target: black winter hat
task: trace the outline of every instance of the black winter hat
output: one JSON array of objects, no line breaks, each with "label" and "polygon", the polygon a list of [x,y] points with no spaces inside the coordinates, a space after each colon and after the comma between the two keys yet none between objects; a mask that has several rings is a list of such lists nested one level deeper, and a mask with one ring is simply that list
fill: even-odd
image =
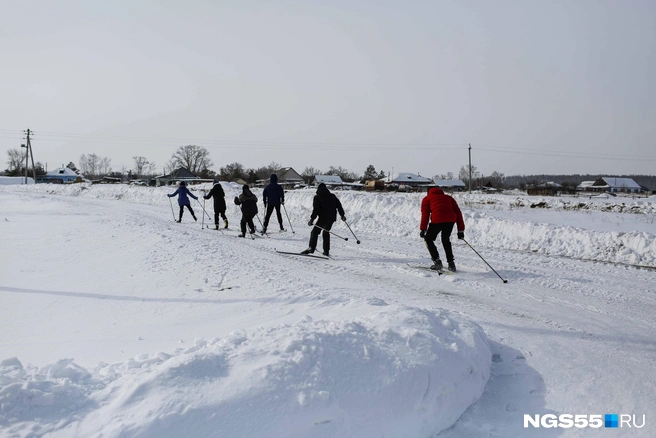
[{"label": "black winter hat", "polygon": [[245,184],[242,189],[244,191],[249,190],[249,186],[246,184]]}]

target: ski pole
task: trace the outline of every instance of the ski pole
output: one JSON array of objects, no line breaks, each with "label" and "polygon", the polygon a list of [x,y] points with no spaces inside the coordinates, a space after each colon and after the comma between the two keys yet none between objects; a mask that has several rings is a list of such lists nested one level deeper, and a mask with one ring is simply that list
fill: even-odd
[{"label": "ski pole", "polygon": [[502,278],[494,268],[475,250],[465,239],[459,239],[462,240],[479,256],[487,265],[503,282],[503,283],[507,283],[507,280]]},{"label": "ski pole", "polygon": [[353,232],[351,229],[351,228],[347,222],[345,220],[344,222],[347,226],[349,230],[353,235],[356,239],[356,243],[359,244],[361,243],[359,239],[357,237]]},{"label": "ski pole", "polygon": [[170,204],[172,212],[172,214],[175,222],[175,214],[172,204],[171,197],[169,197]]},{"label": "ski pole", "polygon": [[321,227],[317,225],[313,225],[313,226],[331,234],[343,240],[348,241],[348,238],[343,237],[331,231]]},{"label": "ski pole", "polygon": [[[204,214],[206,214],[208,218],[208,219],[212,220],[211,219],[209,215],[206,211],[204,207],[200,202],[198,199],[196,199],[199,204],[203,210],[204,212]],[[204,219],[204,216],[203,217]]]},{"label": "ski pole", "polygon": [[290,226],[290,228],[293,234],[295,234],[295,232],[292,225],[287,212],[285,207],[283,203],[282,205],[283,209],[288,220],[288,222]]},{"label": "ski pole", "polygon": [[[264,230],[264,227],[262,222],[259,217],[260,216],[256,214],[255,216],[257,217],[258,221],[259,222],[261,226],[261,230]],[[270,236],[268,234],[264,233],[261,234],[263,234],[270,238]]]},{"label": "ski pole", "polygon": [[[204,229],[204,216],[205,218],[204,214],[202,218],[201,229]],[[202,205],[204,211],[205,209],[205,199],[204,197],[203,206]]]}]

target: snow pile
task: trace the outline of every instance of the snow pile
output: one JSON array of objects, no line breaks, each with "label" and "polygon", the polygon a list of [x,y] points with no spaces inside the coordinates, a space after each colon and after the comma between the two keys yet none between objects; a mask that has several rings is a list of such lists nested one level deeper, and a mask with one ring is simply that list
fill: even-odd
[{"label": "snow pile", "polygon": [[512,196],[504,195],[480,195],[464,193],[455,195],[460,203],[461,207],[469,207],[477,209],[500,209],[504,210],[533,209],[537,208],[561,211],[594,211],[641,214],[656,214],[656,206],[652,197],[639,197],[633,198],[616,196],[618,197],[600,194],[585,196],[538,197],[525,195],[521,196],[517,195]]},{"label": "snow pile", "polygon": [[[26,181],[25,177],[20,177],[18,176],[14,177],[0,176],[0,186],[5,185],[25,185]],[[34,179],[30,177],[27,178],[27,184],[34,184]]]},{"label": "snow pile", "polygon": [[9,436],[28,436],[51,432],[53,436],[211,436],[231,437],[286,436],[290,437],[325,436],[430,436],[452,426],[467,408],[479,399],[490,375],[491,353],[486,336],[480,326],[441,310],[433,311],[407,306],[389,305],[380,299],[368,304],[373,311],[353,321],[326,321],[304,316],[297,323],[236,332],[225,338],[196,342],[193,347],[166,354],[143,355],[119,364],[102,364],[90,373],[68,360],[61,360],[42,368],[24,367],[16,358],[0,362],[0,424]]}]

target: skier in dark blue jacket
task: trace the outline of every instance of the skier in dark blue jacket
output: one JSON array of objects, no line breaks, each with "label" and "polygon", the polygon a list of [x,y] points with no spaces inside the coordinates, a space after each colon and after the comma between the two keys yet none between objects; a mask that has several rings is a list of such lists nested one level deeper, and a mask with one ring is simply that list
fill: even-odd
[{"label": "skier in dark blue jacket", "polygon": [[179,215],[179,219],[175,222],[181,222],[185,206],[187,207],[195,221],[198,221],[191,206],[190,199],[186,196],[188,195],[197,200],[198,198],[188,190],[184,181],[181,181],[177,190],[172,194],[166,195],[169,197],[173,197],[178,195],[178,203],[180,208]]},{"label": "skier in dark blue jacket", "polygon": [[281,205],[284,205],[284,190],[278,183],[278,177],[275,173],[270,176],[270,183],[266,185],[263,191],[263,201],[266,211],[265,220],[264,220],[262,233],[266,233],[269,221],[272,213],[275,208],[281,231],[284,231],[283,221],[280,209]]}]

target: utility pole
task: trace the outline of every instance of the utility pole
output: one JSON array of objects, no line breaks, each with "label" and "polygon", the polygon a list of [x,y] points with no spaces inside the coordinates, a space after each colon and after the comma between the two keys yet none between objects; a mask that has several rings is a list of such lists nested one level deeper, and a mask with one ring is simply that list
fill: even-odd
[{"label": "utility pole", "polygon": [[[27,185],[28,181],[27,182],[28,174],[28,163],[29,153],[27,149],[26,150],[25,169],[25,180],[24,184]],[[26,148],[27,148],[26,144],[21,144],[21,148],[25,147]]]},{"label": "utility pole", "polygon": [[29,128],[25,131],[26,137],[26,144],[22,144],[21,147],[26,147],[25,171],[25,184],[28,185],[29,158],[31,157],[32,164],[33,168],[33,179],[36,184],[36,171],[34,162],[32,149],[30,136],[34,134]]},{"label": "utility pole", "polygon": [[472,185],[472,174],[471,155],[471,143],[469,143],[469,149],[468,147],[469,153],[469,192],[471,195]]},{"label": "utility pole", "polygon": [[33,135],[33,132],[28,128],[26,132],[27,140],[27,147],[29,151],[31,159],[33,170],[33,174],[34,182],[36,185],[36,170],[33,155],[33,149],[31,143],[30,135]]}]

